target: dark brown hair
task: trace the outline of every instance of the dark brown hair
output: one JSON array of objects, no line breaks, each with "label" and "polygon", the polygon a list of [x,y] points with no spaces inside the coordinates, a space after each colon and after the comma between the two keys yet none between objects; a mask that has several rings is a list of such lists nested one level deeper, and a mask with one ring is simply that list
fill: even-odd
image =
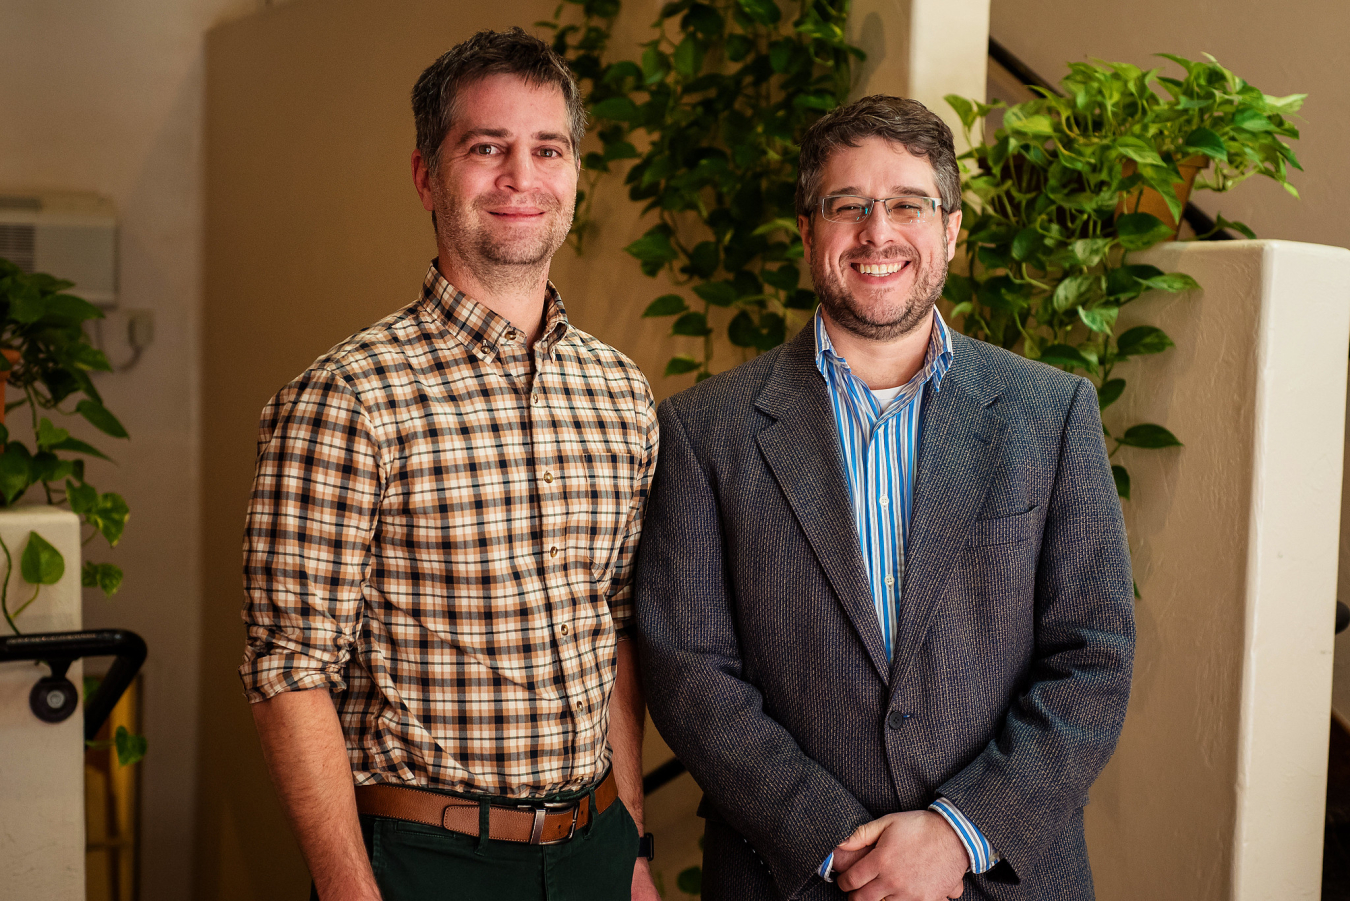
[{"label": "dark brown hair", "polygon": [[542,41],[517,26],[506,32],[482,31],[447,51],[422,73],[413,89],[411,97],[416,129],[416,145],[431,172],[436,173],[440,146],[453,124],[460,90],[475,81],[495,74],[515,74],[531,85],[554,85],[561,89],[568,113],[571,142],[575,153],[584,135],[586,114],[578,86],[565,61]]},{"label": "dark brown hair", "polygon": [[917,101],[886,95],[871,95],[829,112],[811,126],[802,139],[795,203],[798,215],[809,218],[817,207],[823,170],[831,154],[842,146],[856,147],[865,138],[877,136],[903,146],[913,156],[926,158],[933,168],[942,206],[944,222],[948,214],[960,209],[961,200],[960,177],[951,130],[942,120]]}]

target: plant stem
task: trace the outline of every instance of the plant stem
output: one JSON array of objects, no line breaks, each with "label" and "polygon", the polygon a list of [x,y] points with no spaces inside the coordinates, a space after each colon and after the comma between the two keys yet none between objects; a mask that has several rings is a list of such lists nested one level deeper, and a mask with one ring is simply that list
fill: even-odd
[{"label": "plant stem", "polygon": [[0,586],[0,611],[15,635],[22,634],[20,629],[16,625],[7,605],[7,591],[12,571],[12,559],[10,551],[4,540],[0,536],[0,547],[3,551],[6,561],[6,567],[4,581]]}]

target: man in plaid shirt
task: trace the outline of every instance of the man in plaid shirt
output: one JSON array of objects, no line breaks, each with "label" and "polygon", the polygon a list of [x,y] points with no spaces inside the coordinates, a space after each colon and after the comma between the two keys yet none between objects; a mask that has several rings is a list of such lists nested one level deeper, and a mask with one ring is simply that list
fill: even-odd
[{"label": "man in plaid shirt", "polygon": [[411,158],[415,185],[436,229],[438,251],[417,301],[335,347],[275,396],[262,413],[257,470],[244,541],[247,643],[241,674],[270,771],[322,899],[657,899],[646,859],[639,859],[643,706],[633,650],[632,564],[658,444],[650,388],[629,359],[570,325],[547,271],[572,222],[585,116],[577,86],[563,61],[538,40],[516,30],[481,33],[452,49],[425,71],[412,92],[418,144]]}]

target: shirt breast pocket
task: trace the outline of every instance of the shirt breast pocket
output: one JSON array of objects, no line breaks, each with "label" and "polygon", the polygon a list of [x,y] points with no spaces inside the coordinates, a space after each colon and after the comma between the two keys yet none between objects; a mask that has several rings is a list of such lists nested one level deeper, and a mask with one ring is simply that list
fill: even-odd
[{"label": "shirt breast pocket", "polygon": [[978,519],[972,523],[968,545],[972,547],[1011,544],[1019,543],[1034,538],[1040,521],[1040,505],[1034,505],[1029,509],[1018,513],[985,519]]},{"label": "shirt breast pocket", "polygon": [[637,474],[638,460],[631,452],[607,450],[591,450],[578,455],[574,463],[573,491],[569,501],[569,541],[577,554],[589,561],[591,574],[597,583],[604,583],[609,579],[618,558],[626,532]]}]

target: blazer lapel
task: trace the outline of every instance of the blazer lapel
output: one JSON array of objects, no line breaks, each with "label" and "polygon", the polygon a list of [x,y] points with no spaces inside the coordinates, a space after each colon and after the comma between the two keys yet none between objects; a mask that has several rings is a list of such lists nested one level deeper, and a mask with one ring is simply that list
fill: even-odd
[{"label": "blazer lapel", "polygon": [[899,621],[890,685],[899,686],[931,626],[955,557],[962,551],[991,482],[1007,422],[995,412],[1000,388],[987,371],[973,340],[953,332],[953,363],[936,394],[927,385],[921,411],[922,425]]},{"label": "blazer lapel", "polygon": [[887,682],[890,665],[867,579],[849,495],[838,438],[824,380],[815,365],[814,329],[807,327],[784,349],[756,402],[756,407],[777,420],[757,435],[760,450],[793,511],[817,559],[867,651],[881,681]]}]

